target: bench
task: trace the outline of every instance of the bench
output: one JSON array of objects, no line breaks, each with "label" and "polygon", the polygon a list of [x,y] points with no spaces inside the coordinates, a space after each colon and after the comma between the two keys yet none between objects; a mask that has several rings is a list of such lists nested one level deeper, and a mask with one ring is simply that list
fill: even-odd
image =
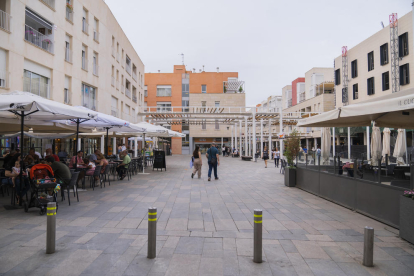
[{"label": "bench", "polygon": [[239,154],[233,154],[232,157],[239,157]]},{"label": "bench", "polygon": [[252,157],[250,156],[242,156],[242,160],[245,161],[251,161],[252,159]]}]

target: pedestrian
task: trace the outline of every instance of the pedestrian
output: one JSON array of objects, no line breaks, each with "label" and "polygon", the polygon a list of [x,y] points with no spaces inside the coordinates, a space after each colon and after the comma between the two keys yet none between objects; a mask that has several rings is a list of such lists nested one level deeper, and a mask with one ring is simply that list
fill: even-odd
[{"label": "pedestrian", "polygon": [[265,147],[263,152],[262,155],[262,159],[264,160],[265,164],[265,168],[267,168],[267,161],[269,158],[269,154],[267,148],[268,147]]},{"label": "pedestrian", "polygon": [[276,148],[274,152],[273,153],[274,155],[275,167],[277,167],[278,169],[280,157],[280,151]]},{"label": "pedestrian", "polygon": [[318,157],[322,156],[321,155],[321,150],[319,146],[316,151]]},{"label": "pedestrian", "polygon": [[217,148],[215,143],[213,142],[211,146],[207,151],[206,156],[208,160],[209,169],[208,172],[208,181],[211,181],[211,173],[214,168],[214,172],[215,180],[217,180],[219,179],[217,175],[217,167],[219,164],[219,152]]},{"label": "pedestrian", "polygon": [[225,156],[226,148],[223,144],[222,149],[223,158]]},{"label": "pedestrian", "polygon": [[229,157],[231,149],[229,148],[231,147],[227,147],[226,150],[226,156]]},{"label": "pedestrian", "polygon": [[200,146],[196,146],[196,147],[193,153],[193,164],[194,168],[192,174],[191,173],[191,178],[193,178],[196,173],[197,171],[198,173],[198,177],[200,180],[201,176],[201,172],[202,164],[201,153],[199,147]]}]

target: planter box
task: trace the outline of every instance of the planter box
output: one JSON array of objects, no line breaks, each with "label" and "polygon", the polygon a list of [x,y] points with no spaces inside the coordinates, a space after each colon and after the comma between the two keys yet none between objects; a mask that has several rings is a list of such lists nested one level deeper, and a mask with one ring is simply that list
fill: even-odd
[{"label": "planter box", "polygon": [[285,186],[291,187],[295,187],[296,185],[296,169],[292,169],[286,168],[285,171],[284,175],[285,179]]},{"label": "planter box", "polygon": [[414,200],[410,198],[401,195],[400,202],[400,237],[405,240],[409,241],[410,243],[414,244]]}]

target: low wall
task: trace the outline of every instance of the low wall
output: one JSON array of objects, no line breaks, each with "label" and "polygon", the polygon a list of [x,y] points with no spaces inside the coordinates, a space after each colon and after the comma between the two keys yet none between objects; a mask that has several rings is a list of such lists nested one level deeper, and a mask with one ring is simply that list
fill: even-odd
[{"label": "low wall", "polygon": [[301,167],[297,167],[296,187],[331,201],[380,221],[384,223],[399,229],[399,200],[405,189],[364,180],[322,172]]}]

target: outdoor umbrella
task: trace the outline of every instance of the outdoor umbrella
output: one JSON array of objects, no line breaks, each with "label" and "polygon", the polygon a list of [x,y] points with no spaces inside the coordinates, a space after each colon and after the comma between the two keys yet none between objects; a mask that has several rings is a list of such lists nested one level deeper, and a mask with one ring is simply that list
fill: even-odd
[{"label": "outdoor umbrella", "polygon": [[406,153],[407,147],[406,149],[405,134],[404,129],[398,129],[398,134],[395,145],[394,149],[393,156],[397,158],[397,164],[400,165],[404,164],[404,160],[403,158],[405,151]]},{"label": "outdoor umbrella", "polygon": [[321,152],[322,160],[322,164],[327,165],[331,164],[330,163],[330,158],[331,140],[331,135],[330,128],[328,127],[324,127],[322,130],[322,139],[321,144],[322,142]]},{"label": "outdoor umbrella", "polygon": [[382,157],[382,162],[387,162],[389,161],[385,159],[387,154],[389,157],[390,155],[390,129],[388,128],[384,128],[383,133],[383,138],[382,153],[383,159]]},{"label": "outdoor umbrella", "polygon": [[168,130],[169,136],[170,137],[180,137],[182,138],[186,136],[187,135],[176,131],[170,130]]},{"label": "outdoor umbrella", "polygon": [[[28,92],[22,92],[17,91],[9,93],[0,94],[0,118],[9,119],[15,117],[20,117],[20,149],[22,153],[24,150],[24,142],[23,144],[25,118],[35,121],[49,121],[52,119],[56,120],[79,119],[85,120],[86,119],[92,119],[96,116],[95,112],[80,110],[73,107],[38,96]],[[24,164],[22,159],[20,179],[22,182],[22,173],[24,170]]]},{"label": "outdoor umbrella", "polygon": [[379,127],[375,126],[375,124],[374,124],[372,132],[371,143],[371,165],[376,166],[381,164],[378,164],[378,160],[381,156],[381,135]]}]

